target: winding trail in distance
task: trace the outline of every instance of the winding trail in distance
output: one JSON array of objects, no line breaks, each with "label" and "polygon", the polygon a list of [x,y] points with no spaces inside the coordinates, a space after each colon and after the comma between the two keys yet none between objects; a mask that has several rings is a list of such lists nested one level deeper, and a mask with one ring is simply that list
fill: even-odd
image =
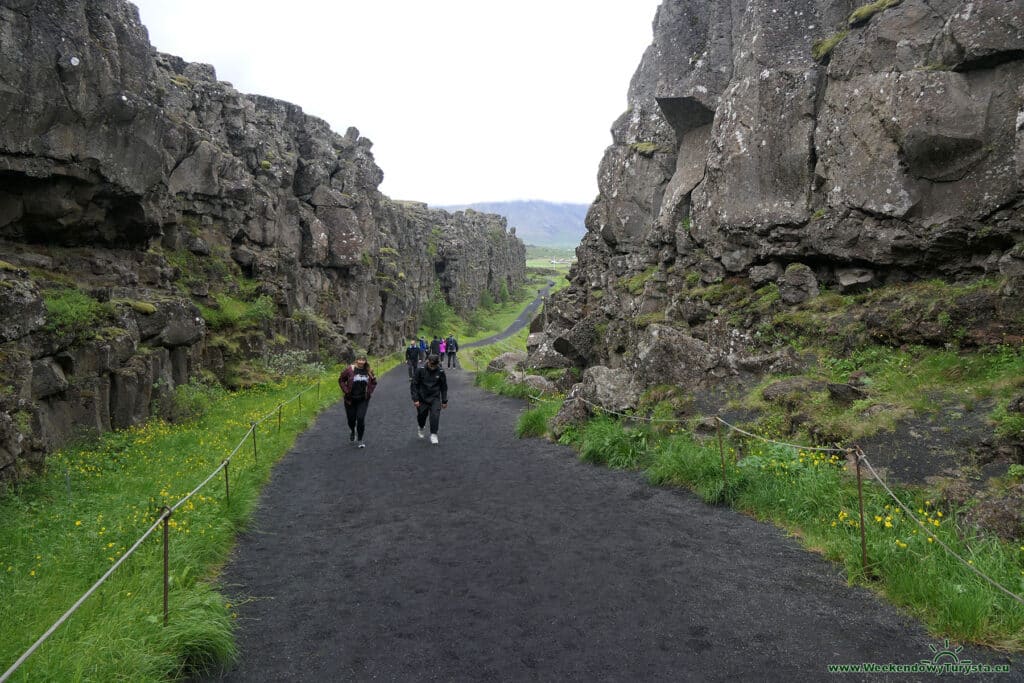
[{"label": "winding trail in distance", "polygon": [[483,339],[460,345],[460,348],[469,348],[488,345],[505,339],[515,334],[529,323],[540,306],[546,299],[548,294],[556,282],[548,280],[546,287],[538,291],[537,297],[529,304],[524,309],[511,325],[503,331],[499,333]]}]

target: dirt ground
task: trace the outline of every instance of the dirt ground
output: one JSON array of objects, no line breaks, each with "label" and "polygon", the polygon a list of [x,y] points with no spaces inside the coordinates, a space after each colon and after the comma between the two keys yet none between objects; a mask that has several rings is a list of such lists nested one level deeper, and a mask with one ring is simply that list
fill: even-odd
[{"label": "dirt ground", "polygon": [[[469,372],[449,370],[450,408],[442,413],[439,446],[418,439],[404,366],[384,375],[369,409],[365,450],[350,445],[341,404],[327,410],[275,469],[250,530],[242,536],[221,583],[237,607],[241,656],[236,666],[205,681],[467,680],[694,681],[828,680],[827,664],[911,664],[933,660],[932,646],[943,646],[917,622],[864,590],[847,586],[840,568],[803,549],[779,530],[725,508],[708,506],[686,492],[651,487],[638,475],[581,463],[570,449],[538,439],[516,439],[513,426],[525,403],[472,388]],[[961,662],[1011,664],[1010,675],[967,677],[971,680],[1024,681],[1024,661],[969,646],[957,654]],[[846,674],[840,680],[907,680],[908,675]]]}]

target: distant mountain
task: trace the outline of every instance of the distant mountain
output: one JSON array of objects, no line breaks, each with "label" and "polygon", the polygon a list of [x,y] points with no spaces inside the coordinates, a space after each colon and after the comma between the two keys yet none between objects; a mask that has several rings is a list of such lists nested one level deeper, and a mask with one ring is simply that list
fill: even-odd
[{"label": "distant mountain", "polygon": [[578,245],[585,232],[584,219],[589,206],[585,204],[555,203],[536,200],[517,200],[504,202],[479,202],[470,204],[435,207],[450,211],[458,211],[470,208],[481,212],[497,214],[506,217],[509,227],[515,227],[517,236],[526,244],[541,246],[574,247]]}]

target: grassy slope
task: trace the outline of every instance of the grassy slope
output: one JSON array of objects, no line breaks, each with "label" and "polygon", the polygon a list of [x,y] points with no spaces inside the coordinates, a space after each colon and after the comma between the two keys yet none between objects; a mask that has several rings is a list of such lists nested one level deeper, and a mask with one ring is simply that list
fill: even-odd
[{"label": "grassy slope", "polygon": [[[213,472],[245,436],[251,422],[270,415],[257,429],[257,461],[248,439],[229,464],[230,504],[225,498],[224,477],[220,474],[170,518],[170,622],[162,627],[162,548],[160,532],[149,538],[22,667],[12,680],[97,680],[156,681],[190,673],[212,660],[228,660],[234,655],[231,606],[207,583],[230,551],[236,532],[244,526],[272,467],[320,410],[337,400],[336,369],[317,378],[297,378],[211,400],[206,415],[191,423],[173,426],[155,420],[140,428],[107,434],[95,442],[65,449],[49,459],[46,473],[0,503],[0,549],[0,664],[6,669],[149,528],[164,506],[173,505]],[[281,407],[281,427],[278,433],[277,406],[312,386],[301,398]]]}]

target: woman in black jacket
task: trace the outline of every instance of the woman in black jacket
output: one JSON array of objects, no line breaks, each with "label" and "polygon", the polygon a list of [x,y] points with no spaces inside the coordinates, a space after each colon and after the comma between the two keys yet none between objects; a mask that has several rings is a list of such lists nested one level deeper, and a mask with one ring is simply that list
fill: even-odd
[{"label": "woman in black jacket", "polygon": [[369,365],[365,355],[356,356],[354,364],[347,366],[339,378],[339,385],[342,389],[350,434],[350,441],[354,441],[358,436],[358,448],[366,448],[363,439],[365,427],[365,418],[370,398],[377,384],[377,380]]}]

